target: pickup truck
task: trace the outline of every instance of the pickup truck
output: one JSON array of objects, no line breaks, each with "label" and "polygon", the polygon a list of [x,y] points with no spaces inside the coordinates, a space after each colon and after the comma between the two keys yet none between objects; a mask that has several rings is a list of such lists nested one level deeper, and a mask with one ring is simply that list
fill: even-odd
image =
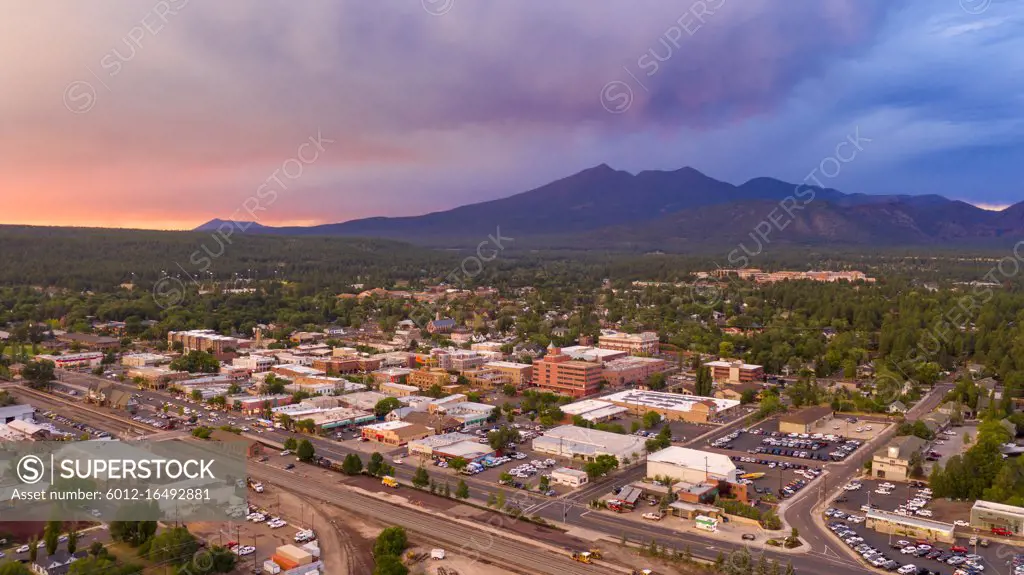
[{"label": "pickup truck", "polygon": [[663,514],[659,513],[650,512],[648,513],[644,513],[641,518],[654,521],[659,521],[663,518]]}]

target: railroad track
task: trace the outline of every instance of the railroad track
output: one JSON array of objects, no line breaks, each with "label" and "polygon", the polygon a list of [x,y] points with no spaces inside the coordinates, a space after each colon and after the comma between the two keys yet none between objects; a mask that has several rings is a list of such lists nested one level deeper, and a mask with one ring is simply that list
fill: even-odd
[{"label": "railroad track", "polygon": [[[554,575],[607,575],[629,571],[599,564],[583,565],[563,555],[512,539],[508,539],[461,523],[450,522],[426,513],[387,503],[378,499],[309,482],[302,484],[303,494],[369,517],[377,517],[386,522],[397,524],[433,540],[452,546],[458,554],[469,556],[478,560],[508,567],[520,572]],[[297,483],[296,474],[257,464],[249,469],[252,476],[283,488]]]},{"label": "railroad track", "polygon": [[10,393],[16,396],[22,396],[36,400],[40,405],[48,408],[65,409],[75,413],[77,418],[82,422],[99,429],[136,435],[139,430],[147,435],[154,433],[155,429],[147,425],[138,423],[128,418],[105,412],[87,406],[83,403],[68,400],[27,387],[8,388]]}]

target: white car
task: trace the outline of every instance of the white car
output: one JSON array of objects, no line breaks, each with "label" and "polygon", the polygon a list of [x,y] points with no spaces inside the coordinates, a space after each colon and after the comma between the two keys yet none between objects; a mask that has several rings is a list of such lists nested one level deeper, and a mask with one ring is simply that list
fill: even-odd
[{"label": "white car", "polygon": [[915,511],[915,514],[924,517],[932,517],[933,514],[930,510],[922,509],[920,510]]},{"label": "white car", "polygon": [[898,568],[897,572],[902,575],[908,575],[912,573],[917,573],[917,567],[912,564],[908,564]]},{"label": "white car", "polygon": [[397,457],[396,456],[393,460],[393,463],[399,465],[403,464],[403,460],[401,458]]},{"label": "white car", "polygon": [[969,527],[969,522],[962,520],[955,520],[954,523],[955,526],[964,527]]},{"label": "white car", "polygon": [[30,549],[28,545],[22,545],[16,549],[14,553],[25,553],[29,552]]},{"label": "white car", "polygon": [[917,548],[913,546],[908,546],[901,549],[901,554],[910,555],[908,554],[913,554],[917,553]]}]

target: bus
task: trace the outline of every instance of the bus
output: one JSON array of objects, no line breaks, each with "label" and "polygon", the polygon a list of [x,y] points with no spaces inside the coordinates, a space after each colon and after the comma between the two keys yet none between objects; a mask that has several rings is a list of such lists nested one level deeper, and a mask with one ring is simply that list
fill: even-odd
[{"label": "bus", "polygon": [[695,524],[696,528],[701,529],[706,531],[715,532],[717,531],[718,520],[707,516],[700,515],[695,518]]},{"label": "bus", "polygon": [[267,428],[273,428],[274,426],[273,421],[265,419],[257,419],[255,423],[256,426]]}]

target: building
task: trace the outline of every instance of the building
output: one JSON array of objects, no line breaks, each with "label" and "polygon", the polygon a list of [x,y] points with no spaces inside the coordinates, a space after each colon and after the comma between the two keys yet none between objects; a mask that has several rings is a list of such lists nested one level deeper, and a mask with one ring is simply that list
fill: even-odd
[{"label": "building", "polygon": [[382,384],[386,382],[404,384],[414,370],[402,367],[389,367],[373,371],[372,375],[375,382]]},{"label": "building", "polygon": [[444,386],[451,384],[455,382],[455,377],[448,373],[446,370],[438,368],[428,368],[412,371],[409,375],[407,379],[408,384],[413,385],[422,390],[427,389],[435,385]]},{"label": "building", "polygon": [[420,390],[417,386],[386,382],[380,385],[379,390],[384,393],[397,397],[404,397],[418,394]]},{"label": "building", "polygon": [[372,411],[377,403],[382,399],[389,397],[388,395],[374,391],[362,391],[345,395],[340,397],[341,401],[348,406],[357,409],[368,411]]},{"label": "building", "polygon": [[187,353],[191,351],[204,351],[217,354],[221,354],[227,351],[247,348],[251,342],[249,340],[220,335],[213,330],[168,331],[167,342],[169,347],[173,348],[174,344],[180,342],[183,347],[183,352]]},{"label": "building", "polygon": [[721,359],[721,360],[706,362],[704,365],[710,369],[713,381],[731,384],[736,384],[763,381],[764,377],[763,367],[759,365],[744,363],[738,360],[729,360]]},{"label": "building", "polygon": [[761,384],[752,382],[723,386],[715,390],[714,397],[724,399],[740,401],[745,393],[751,392],[755,400],[762,389]]},{"label": "building", "polygon": [[424,438],[431,435],[431,430],[422,425],[397,421],[367,425],[362,428],[362,437],[368,440],[395,446],[402,446],[411,441]]},{"label": "building", "polygon": [[658,332],[648,331],[637,334],[632,334],[610,330],[602,330],[601,334],[598,339],[598,347],[605,349],[619,350],[624,351],[631,355],[657,355],[660,350]]},{"label": "building", "polygon": [[873,454],[871,475],[876,478],[889,480],[906,481],[910,476],[914,454],[918,454],[926,444],[926,440],[913,436],[901,436],[893,439],[887,446],[880,449]]},{"label": "building", "polygon": [[122,365],[130,367],[153,367],[170,362],[171,358],[167,355],[147,353],[137,353],[135,354],[129,354],[122,356],[121,361]]},{"label": "building", "polygon": [[51,439],[51,435],[48,429],[29,421],[16,419],[6,423],[0,423],[0,441],[42,441]]},{"label": "building", "polygon": [[362,357],[357,355],[343,355],[329,358],[322,358],[314,359],[312,363],[312,367],[323,371],[330,375],[338,375],[373,371],[377,369],[381,366],[381,361],[378,359]]},{"label": "building", "polygon": [[164,389],[173,383],[189,379],[191,378],[191,374],[183,371],[174,371],[164,367],[137,367],[128,370],[126,374],[128,378],[134,381],[138,381],[142,384],[152,389]]},{"label": "building", "polygon": [[584,397],[596,394],[601,389],[602,373],[602,364],[573,360],[567,355],[563,354],[559,348],[550,345],[546,356],[534,364],[534,384],[543,390],[576,398]]},{"label": "building", "polygon": [[[432,433],[439,434],[445,434],[455,432],[461,429],[463,424],[461,420],[442,414],[436,414],[423,411],[412,410],[409,408],[401,408],[390,412],[386,418],[387,421],[398,420],[410,423],[416,423],[428,428]],[[473,437],[475,442],[477,437]],[[391,415],[395,415],[394,419]]]},{"label": "building", "polygon": [[872,509],[866,513],[866,527],[884,533],[888,533],[912,539],[920,539],[950,543],[955,543],[954,530],[954,524],[943,523],[913,516],[903,516],[893,513],[876,509]]},{"label": "building", "polygon": [[604,363],[602,375],[607,384],[616,387],[620,387],[645,383],[652,374],[666,372],[670,366],[665,360],[647,357],[635,357],[631,356],[609,361]]},{"label": "building", "polygon": [[267,356],[254,354],[233,358],[232,363],[233,366],[245,369],[252,373],[264,373],[270,371],[271,367],[276,363],[276,358]]},{"label": "building", "polygon": [[59,355],[52,355],[42,354],[34,356],[37,361],[45,360],[53,362],[56,368],[63,369],[88,368],[93,368],[101,365],[104,354],[100,352],[84,352]]},{"label": "building", "polygon": [[263,455],[264,450],[262,444],[257,441],[245,438],[238,434],[219,429],[213,429],[210,435],[210,439],[222,442],[229,447],[230,451],[237,453],[247,458],[255,458]]},{"label": "building", "polygon": [[554,483],[568,486],[574,488],[578,488],[589,482],[589,477],[586,472],[571,468],[561,467],[553,470],[550,475],[550,481]]},{"label": "building", "polygon": [[533,373],[533,365],[515,362],[505,361],[492,361],[484,364],[484,367],[496,370],[507,378],[507,382],[520,388],[530,385]]},{"label": "building", "polygon": [[461,373],[481,367],[487,362],[487,358],[480,355],[475,352],[463,352],[449,355],[452,369]]},{"label": "building", "polygon": [[440,413],[459,421],[464,429],[468,429],[479,426],[486,422],[493,412],[496,407],[491,405],[472,402],[459,402],[461,403],[447,404],[438,408],[434,408],[434,413]]},{"label": "building", "polygon": [[0,407],[0,423],[6,424],[16,420],[32,422],[35,409],[30,405],[24,405],[17,404]]},{"label": "building", "polygon": [[444,433],[413,440],[408,442],[408,456],[420,456],[426,458],[430,458],[434,457],[434,450],[465,441],[470,441],[477,444],[477,437],[473,435],[463,433],[454,432],[450,433]]},{"label": "building", "polygon": [[994,528],[1006,529],[1016,536],[1024,535],[1024,508],[1020,507],[979,500],[971,508],[970,521],[971,527],[990,531]]},{"label": "building", "polygon": [[628,357],[628,353],[622,350],[604,349],[591,346],[578,345],[560,348],[562,353],[575,360],[602,363]]},{"label": "building", "polygon": [[[948,428],[951,422],[951,417],[947,414],[936,412],[932,412],[920,419],[928,429],[933,433],[937,433]],[[981,397],[979,397],[979,406],[980,404]]]},{"label": "building", "polygon": [[427,326],[427,331],[432,334],[445,334],[450,333],[455,329],[456,325],[455,320],[447,318],[439,318],[430,321]]},{"label": "building", "polygon": [[581,417],[586,421],[592,423],[602,423],[616,418],[629,411],[627,408],[616,405],[610,402],[594,399],[586,399],[580,401],[565,405],[560,408],[563,414],[570,418]]},{"label": "building", "polygon": [[621,462],[625,459],[635,459],[645,453],[645,439],[634,435],[625,435],[568,425],[564,425],[550,430],[532,440],[532,447],[536,451],[574,459],[593,461],[598,455],[613,455]]},{"label": "building", "polygon": [[[429,457],[440,460],[450,460],[456,458],[461,458],[471,462],[482,459],[495,453],[486,443],[479,443],[475,436],[468,436],[464,434],[448,434],[439,436],[429,437],[418,441],[425,441],[454,436],[463,436],[463,438],[456,441],[444,440],[436,443],[430,450]],[[410,442],[410,455],[414,455],[412,446]],[[422,453],[416,454],[425,457]]]},{"label": "building", "polygon": [[376,417],[374,413],[345,407],[335,407],[331,408],[325,408],[305,414],[301,419],[310,419],[313,423],[318,431],[326,431],[334,429],[351,427],[376,421]]},{"label": "building", "polygon": [[629,390],[599,398],[619,406],[628,408],[631,412],[642,415],[649,411],[655,411],[665,419],[701,423],[713,422],[740,405],[738,401],[655,391],[637,390]]},{"label": "building", "polygon": [[324,371],[316,369],[310,366],[295,364],[286,364],[282,365],[276,365],[271,368],[271,372],[286,378],[295,379],[303,377],[318,376],[323,376],[327,374]]},{"label": "building", "polygon": [[44,554],[45,548],[40,550],[35,561],[29,561],[27,564],[28,569],[35,575],[65,575],[69,573],[71,564],[76,561],[87,557],[87,551],[83,550],[76,551],[74,555],[68,554],[66,550],[56,549],[53,555]]},{"label": "building", "polygon": [[303,392],[315,396],[324,396],[336,394],[338,387],[332,382],[304,381],[305,378],[299,378],[303,380],[293,383],[285,385],[285,390],[292,393]]},{"label": "building", "polygon": [[646,476],[652,478],[661,476],[673,478],[683,482],[694,484],[702,484],[711,481],[723,481],[729,483],[738,483],[738,473],[735,465],[728,455],[680,447],[672,446],[648,455]]},{"label": "building", "polygon": [[287,394],[252,396],[251,395],[235,395],[227,397],[227,404],[233,408],[247,414],[251,414],[258,413],[264,410],[290,404],[292,401],[292,396]]},{"label": "building", "polygon": [[795,433],[802,434],[813,433],[815,429],[825,426],[827,422],[831,420],[834,412],[830,406],[813,406],[805,408],[793,413],[782,414],[779,419],[779,431],[782,433]]},{"label": "building", "polygon": [[484,389],[488,390],[498,388],[511,383],[509,376],[505,373],[496,369],[487,367],[486,364],[481,368],[467,371],[462,374],[468,381],[471,388]]}]

